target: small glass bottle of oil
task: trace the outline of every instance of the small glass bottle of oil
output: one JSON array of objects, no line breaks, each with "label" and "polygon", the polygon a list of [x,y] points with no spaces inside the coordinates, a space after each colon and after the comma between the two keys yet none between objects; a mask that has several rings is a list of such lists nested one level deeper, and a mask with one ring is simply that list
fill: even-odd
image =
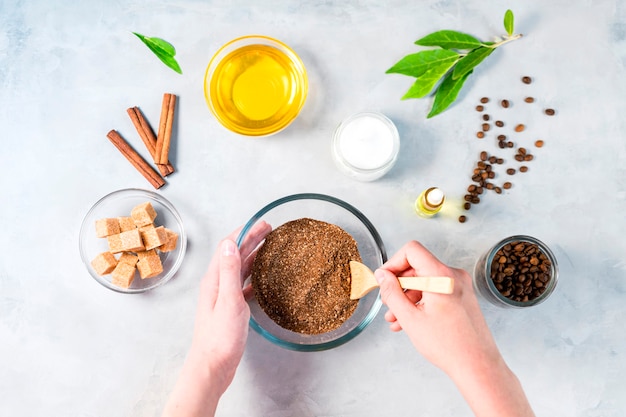
[{"label": "small glass bottle of oil", "polygon": [[445,200],[445,196],[442,190],[436,187],[431,187],[422,192],[417,199],[414,204],[417,214],[424,217],[431,217],[438,213],[441,209]]}]

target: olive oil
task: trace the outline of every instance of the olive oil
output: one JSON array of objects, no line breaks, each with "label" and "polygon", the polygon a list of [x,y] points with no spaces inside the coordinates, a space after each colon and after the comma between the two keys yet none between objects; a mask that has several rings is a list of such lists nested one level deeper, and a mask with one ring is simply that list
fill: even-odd
[{"label": "olive oil", "polygon": [[307,84],[304,68],[297,57],[289,56],[283,51],[274,46],[263,44],[251,44],[236,49],[224,56],[217,65],[210,80],[209,92],[212,109],[219,121],[227,128],[238,133],[257,136],[271,134],[287,126],[298,114],[304,102],[307,90]]}]

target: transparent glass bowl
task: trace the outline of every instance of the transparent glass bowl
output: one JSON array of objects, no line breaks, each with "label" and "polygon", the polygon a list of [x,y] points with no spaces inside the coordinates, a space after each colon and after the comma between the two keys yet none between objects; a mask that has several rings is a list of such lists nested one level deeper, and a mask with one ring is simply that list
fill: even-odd
[{"label": "transparent glass bowl", "polygon": [[[523,235],[515,235],[503,239],[491,248],[479,258],[475,266],[473,283],[476,290],[483,298],[495,305],[502,307],[521,308],[534,306],[543,302],[554,292],[558,281],[558,268],[557,259],[547,245],[534,237]],[[550,270],[550,279],[545,285],[544,291],[537,297],[528,301],[516,301],[504,296],[496,287],[491,277],[491,266],[498,251],[505,246],[516,242],[524,242],[534,244],[545,254],[550,261],[551,265]]]},{"label": "transparent glass bowl", "polygon": [[[187,240],[181,217],[173,205],[162,196],[151,191],[140,189],[122,189],[111,193],[98,200],[87,213],[82,222],[79,237],[79,247],[81,258],[91,276],[99,283],[105,287],[116,292],[133,294],[147,291],[163,285],[172,278],[180,267],[186,251]],[[90,262],[99,254],[108,250],[107,238],[97,238],[95,230],[95,223],[97,219],[130,216],[132,208],[146,202],[150,202],[157,213],[155,224],[159,226],[163,226],[179,234],[176,249],[170,252],[160,253],[161,261],[163,265],[163,272],[156,277],[144,279],[136,276],[129,288],[122,288],[112,284],[110,274],[102,276],[96,273]]]},{"label": "transparent glass bowl", "polygon": [[[297,117],[305,102],[308,91],[308,80],[304,64],[296,53],[284,43],[270,37],[258,35],[250,35],[235,39],[225,44],[214,54],[207,67],[204,79],[204,93],[206,101],[212,113],[223,126],[236,133],[249,136],[266,136],[274,134],[285,128]],[[246,95],[245,92],[255,90],[256,95]],[[262,109],[262,115],[256,114]]]},{"label": "transparent glass bowl", "polygon": [[[287,222],[303,218],[310,218],[337,225],[346,231],[356,240],[363,262],[373,270],[381,266],[388,258],[381,238],[372,224],[358,209],[339,199],[321,194],[304,193],[292,195],[277,200],[260,209],[244,226],[237,239],[239,247],[255,223],[265,221],[275,228]],[[337,329],[326,333],[315,335],[307,335],[291,331],[279,326],[260,307],[254,296],[249,297],[248,302],[251,312],[250,326],[269,341],[281,347],[297,351],[319,351],[337,347],[352,339],[365,329],[378,313],[382,305],[378,289],[359,300],[357,308],[350,318]]]}]

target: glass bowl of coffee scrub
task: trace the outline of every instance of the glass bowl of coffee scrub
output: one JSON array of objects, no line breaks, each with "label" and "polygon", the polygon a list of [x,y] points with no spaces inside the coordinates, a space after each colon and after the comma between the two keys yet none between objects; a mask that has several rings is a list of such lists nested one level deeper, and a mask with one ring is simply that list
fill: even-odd
[{"label": "glass bowl of coffee scrub", "polygon": [[272,226],[272,231],[259,246],[250,276],[245,279],[244,286],[251,285],[253,291],[246,291],[246,298],[251,310],[250,326],[269,341],[281,347],[297,351],[319,351],[333,348],[348,342],[365,329],[376,316],[382,305],[378,289],[372,291],[359,300],[349,300],[350,277],[349,260],[360,260],[373,270],[379,267],[388,259],[381,237],[371,222],[357,208],[337,198],[322,194],[305,193],[286,196],[270,203],[254,214],[244,226],[237,239],[239,247],[255,224],[263,220]]},{"label": "glass bowl of coffee scrub", "polygon": [[474,272],[474,286],[478,294],[496,306],[516,308],[531,307],[543,302],[552,294],[556,287],[558,279],[558,267],[556,258],[547,245],[534,237],[522,235],[516,235],[505,238],[496,244],[480,257],[476,264]]}]

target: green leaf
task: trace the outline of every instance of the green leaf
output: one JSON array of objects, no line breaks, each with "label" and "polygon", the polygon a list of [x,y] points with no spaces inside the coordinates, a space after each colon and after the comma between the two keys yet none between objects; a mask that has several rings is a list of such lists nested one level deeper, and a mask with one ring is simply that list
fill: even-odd
[{"label": "green leaf", "polygon": [[473,36],[459,32],[450,30],[442,30],[430,34],[416,41],[415,44],[422,46],[437,46],[446,49],[473,49],[480,46],[481,42]]},{"label": "green leaf", "polygon": [[472,72],[472,70],[460,78],[455,80],[452,76],[452,71],[447,75],[437,90],[431,110],[427,117],[430,118],[439,114],[449,107],[456,99],[465,82]]},{"label": "green leaf", "polygon": [[147,37],[138,33],[132,32],[164,63],[164,64],[178,73],[182,75],[182,70],[174,57],[176,53],[174,46],[168,42],[162,39],[154,37]]},{"label": "green leaf", "polygon": [[479,47],[469,53],[458,62],[454,69],[452,76],[455,80],[460,78],[470,71],[471,71],[496,49],[495,48]]},{"label": "green leaf", "polygon": [[419,77],[402,98],[402,99],[423,98],[431,92],[436,84],[448,71],[455,63],[456,61],[452,62],[446,62],[432,67],[426,71],[423,75]]},{"label": "green leaf", "polygon": [[453,63],[457,61],[459,57],[458,53],[453,51],[442,49],[438,49],[434,50],[429,50],[407,55],[385,72],[388,73],[396,73],[415,77],[419,77],[431,68],[447,62]]},{"label": "green leaf", "polygon": [[514,31],[514,17],[513,13],[510,9],[505,12],[504,21],[504,25],[505,29],[509,36],[513,35]]}]

